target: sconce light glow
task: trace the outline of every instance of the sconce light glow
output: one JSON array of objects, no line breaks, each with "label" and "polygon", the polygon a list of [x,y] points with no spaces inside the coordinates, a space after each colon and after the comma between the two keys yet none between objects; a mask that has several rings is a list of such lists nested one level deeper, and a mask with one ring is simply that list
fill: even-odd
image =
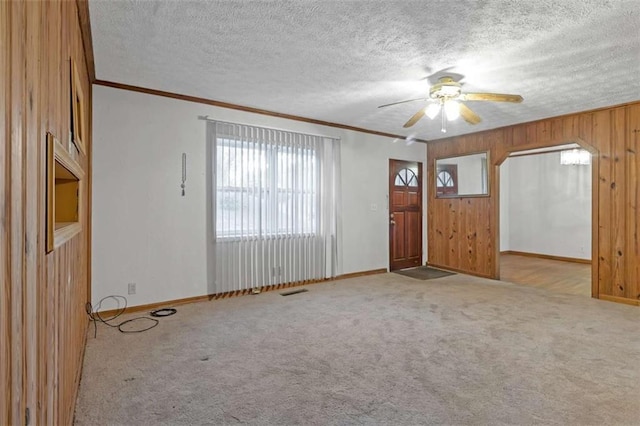
[{"label": "sconce light glow", "polygon": [[587,151],[583,149],[574,149],[570,150],[560,151],[560,161],[562,165],[587,165],[591,164],[591,154]]},{"label": "sconce light glow", "polygon": [[427,106],[425,113],[430,119],[433,119],[437,116],[441,109],[441,105],[438,103],[432,103]]},{"label": "sconce light glow", "polygon": [[444,107],[447,119],[450,121],[456,120],[460,115],[460,106],[458,102],[449,100],[449,101],[445,102]]}]

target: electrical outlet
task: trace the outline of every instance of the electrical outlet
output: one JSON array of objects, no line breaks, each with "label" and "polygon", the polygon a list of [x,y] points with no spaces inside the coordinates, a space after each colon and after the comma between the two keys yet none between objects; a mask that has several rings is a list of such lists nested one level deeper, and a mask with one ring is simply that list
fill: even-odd
[{"label": "electrical outlet", "polygon": [[133,295],[136,294],[136,283],[128,283],[128,293],[129,295]]}]

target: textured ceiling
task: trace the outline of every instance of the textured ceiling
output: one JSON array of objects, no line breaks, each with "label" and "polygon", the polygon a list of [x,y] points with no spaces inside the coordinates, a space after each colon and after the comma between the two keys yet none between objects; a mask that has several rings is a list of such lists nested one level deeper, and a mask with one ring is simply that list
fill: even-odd
[{"label": "textured ceiling", "polygon": [[[579,0],[297,1],[89,1],[97,79],[200,97],[358,127],[430,140],[632,101],[640,100],[640,0]],[[379,109],[377,105],[424,96],[430,87],[428,76],[443,75],[443,70],[463,76],[463,91],[513,93],[524,96],[523,104],[468,102],[484,121],[474,127],[461,120],[449,123],[447,134],[441,134],[438,120],[424,119],[408,130],[401,126],[425,103],[421,101]]]}]

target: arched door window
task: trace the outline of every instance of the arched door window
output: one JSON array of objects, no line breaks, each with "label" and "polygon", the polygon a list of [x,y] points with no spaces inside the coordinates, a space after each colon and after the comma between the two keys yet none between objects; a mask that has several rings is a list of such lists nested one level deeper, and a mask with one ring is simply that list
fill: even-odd
[{"label": "arched door window", "polygon": [[394,182],[395,186],[399,186],[418,187],[418,179],[415,172],[413,170],[406,168],[402,168],[404,169],[399,170],[395,177]]},{"label": "arched door window", "polygon": [[436,176],[436,185],[437,195],[458,194],[457,181],[457,165],[439,165]]}]

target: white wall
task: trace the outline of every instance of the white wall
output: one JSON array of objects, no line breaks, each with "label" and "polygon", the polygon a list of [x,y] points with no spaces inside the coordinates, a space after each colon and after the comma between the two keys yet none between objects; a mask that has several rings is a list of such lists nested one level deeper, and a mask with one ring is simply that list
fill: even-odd
[{"label": "white wall", "polygon": [[[549,153],[509,158],[501,167],[501,187],[508,186],[508,202],[503,203],[501,198],[501,218],[509,217],[506,221],[501,219],[501,251],[508,250],[584,259],[591,259],[592,165],[560,165],[560,152]],[[502,234],[508,234],[506,248],[502,243],[506,237]]]},{"label": "white wall", "polygon": [[[388,160],[392,158],[423,162],[424,211],[426,204],[426,145],[419,143],[408,146],[402,141],[395,143],[389,138],[177,100],[99,86],[93,86],[93,101],[92,299],[94,303],[108,295],[126,295],[131,306],[209,294],[211,277],[207,254],[211,239],[207,232],[207,211],[206,174],[207,155],[205,136],[206,122],[198,119],[202,114],[222,120],[336,137],[341,139],[342,188],[342,240],[339,250],[342,262],[342,274],[388,267]],[[180,195],[181,171],[181,155],[184,151],[188,157],[188,176],[185,198]],[[136,295],[127,295],[127,285],[136,282]],[[423,259],[426,259],[426,235],[423,235]]]}]

